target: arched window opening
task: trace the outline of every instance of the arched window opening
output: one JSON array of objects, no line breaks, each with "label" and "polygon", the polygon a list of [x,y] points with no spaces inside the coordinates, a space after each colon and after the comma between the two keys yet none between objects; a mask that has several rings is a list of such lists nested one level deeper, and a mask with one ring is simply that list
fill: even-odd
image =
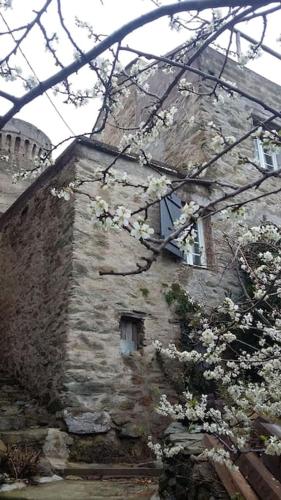
[{"label": "arched window opening", "polygon": [[12,135],[8,134],[6,136],[6,147],[9,153],[11,150],[11,136]]},{"label": "arched window opening", "polygon": [[27,159],[29,156],[30,141],[27,138],[24,142],[24,154]]},{"label": "arched window opening", "polygon": [[17,136],[15,140],[15,154],[18,154],[20,149],[21,139],[21,138]]},{"label": "arched window opening", "polygon": [[36,154],[36,150],[37,148],[36,144],[33,144],[32,151],[32,158],[34,158]]}]

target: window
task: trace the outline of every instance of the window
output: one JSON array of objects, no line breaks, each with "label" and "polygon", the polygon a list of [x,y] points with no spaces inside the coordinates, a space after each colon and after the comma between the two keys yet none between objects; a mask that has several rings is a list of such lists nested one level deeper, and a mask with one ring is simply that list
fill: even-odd
[{"label": "window", "polygon": [[122,316],[120,322],[120,350],[122,355],[128,355],[135,351],[140,349],[143,344],[143,320],[139,318],[128,316]]},{"label": "window", "polygon": [[[166,245],[165,249],[171,253],[182,259],[188,264],[196,266],[206,266],[207,264],[205,238],[204,234],[205,224],[202,220],[198,220],[194,227],[196,233],[195,242],[189,255],[185,256],[178,246],[176,241],[174,239]],[[160,201],[160,207],[161,233],[162,238],[166,238],[174,229],[174,223],[180,216],[183,202],[173,193]],[[209,217],[205,220],[210,225]]]},{"label": "window", "polygon": [[258,160],[262,168],[268,171],[276,170],[281,167],[281,152],[276,150],[271,150],[265,147],[260,139],[255,139],[255,145],[256,157]]},{"label": "window", "polygon": [[194,226],[193,231],[194,229],[195,233],[194,243],[191,250],[189,254],[185,256],[185,259],[188,264],[193,265],[202,266],[206,265],[205,252],[204,237],[203,228],[203,224],[202,220],[199,220]]}]

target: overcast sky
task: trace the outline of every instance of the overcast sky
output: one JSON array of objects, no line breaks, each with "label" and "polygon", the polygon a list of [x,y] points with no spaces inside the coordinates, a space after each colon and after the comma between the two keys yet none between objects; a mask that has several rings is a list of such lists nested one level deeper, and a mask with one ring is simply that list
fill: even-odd
[{"label": "overcast sky", "polygon": [[[107,34],[118,28],[130,20],[154,8],[150,0],[103,0],[103,6],[101,0],[62,0],[62,4],[65,20],[71,29],[78,44],[84,49],[89,49],[91,45],[85,34],[74,27],[74,20],[75,16],[92,24],[98,33]],[[152,51],[159,54],[163,54],[186,40],[186,32],[177,33],[169,31],[167,19],[163,19],[137,31],[126,40],[129,45],[143,50]],[[70,133],[45,96],[37,99],[22,110],[17,116],[32,123],[45,132],[55,144]],[[77,109],[70,105],[63,104],[62,99],[53,95],[51,90],[49,94],[71,129],[76,134],[90,131],[95,121],[99,104],[96,100],[81,108]],[[40,32],[36,29],[33,35],[22,45],[25,54],[41,80],[45,79],[57,70],[49,54],[45,51]],[[40,0],[13,0],[13,10],[7,10],[4,14],[6,21],[13,27],[23,24],[32,18],[32,9],[38,10],[44,2]],[[251,64],[253,69],[264,76],[276,82],[281,84],[281,72],[275,59],[270,56],[265,56]],[[277,40],[280,35],[281,18],[279,13],[271,16],[265,42],[280,52],[281,46]],[[50,34],[57,30],[55,11],[51,9],[42,19]],[[240,28],[255,38],[260,34],[262,27],[260,19]],[[73,53],[65,39],[61,38],[59,44],[59,50],[63,57],[65,62],[70,62],[73,58]],[[81,87],[91,86],[90,78],[93,74],[83,70],[78,80]],[[16,83],[3,87],[10,92],[13,88],[15,93],[20,96],[23,91],[22,86]],[[21,56],[17,58],[17,64],[23,68],[26,74],[32,74]],[[0,54],[8,49],[8,36],[5,46],[1,45]],[[4,102],[0,101],[2,115],[7,109]],[[4,30],[3,24],[0,18],[0,31]],[[128,62],[128,55],[124,58],[124,62]],[[171,3],[164,0],[162,3]]]}]

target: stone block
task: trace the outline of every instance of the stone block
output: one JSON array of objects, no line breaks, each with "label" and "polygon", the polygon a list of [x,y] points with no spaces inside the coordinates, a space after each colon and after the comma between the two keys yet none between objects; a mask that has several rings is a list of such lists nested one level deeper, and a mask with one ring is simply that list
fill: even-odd
[{"label": "stone block", "polygon": [[128,422],[122,426],[120,431],[119,434],[122,439],[122,437],[131,438],[139,438],[143,436],[144,434],[144,430],[143,425],[132,422]]},{"label": "stone block", "polygon": [[69,450],[68,448],[71,443],[72,445],[72,438],[66,433],[58,429],[54,428],[50,428],[46,437],[45,444],[44,442],[43,450],[45,457],[56,458],[67,459],[69,455]]},{"label": "stone block", "polygon": [[96,434],[108,432],[112,426],[110,415],[104,411],[98,412],[70,413],[67,409],[64,413],[64,419],[67,426],[69,432],[75,434]]},{"label": "stone block", "polygon": [[186,431],[186,427],[182,424],[179,422],[173,422],[165,429],[164,434],[164,435],[168,436],[172,434],[183,433],[187,432]]},{"label": "stone block", "polygon": [[7,448],[4,442],[0,439],[0,461],[1,463],[1,459],[5,457],[7,452]]},{"label": "stone block", "polygon": [[170,441],[173,445],[178,444],[183,445],[184,449],[183,453],[189,455],[198,455],[203,452],[204,448],[203,442],[204,434],[200,433],[177,432],[170,435]]}]

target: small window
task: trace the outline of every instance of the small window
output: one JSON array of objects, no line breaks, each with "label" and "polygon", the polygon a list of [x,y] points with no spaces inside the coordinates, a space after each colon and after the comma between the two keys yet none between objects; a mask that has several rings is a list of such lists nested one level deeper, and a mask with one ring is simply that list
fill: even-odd
[{"label": "small window", "polygon": [[281,151],[273,150],[271,150],[265,147],[260,139],[255,139],[255,147],[256,157],[259,162],[261,167],[266,170],[269,171],[274,171],[280,168],[281,168]]},{"label": "small window", "polygon": [[139,350],[143,344],[143,319],[127,316],[122,316],[120,322],[120,350],[122,355],[128,355],[135,351]]},{"label": "small window", "polygon": [[204,235],[203,224],[202,220],[198,220],[194,225],[193,229],[195,233],[194,243],[190,252],[186,257],[186,261],[189,265],[202,266],[206,266],[206,259],[205,248]]}]

